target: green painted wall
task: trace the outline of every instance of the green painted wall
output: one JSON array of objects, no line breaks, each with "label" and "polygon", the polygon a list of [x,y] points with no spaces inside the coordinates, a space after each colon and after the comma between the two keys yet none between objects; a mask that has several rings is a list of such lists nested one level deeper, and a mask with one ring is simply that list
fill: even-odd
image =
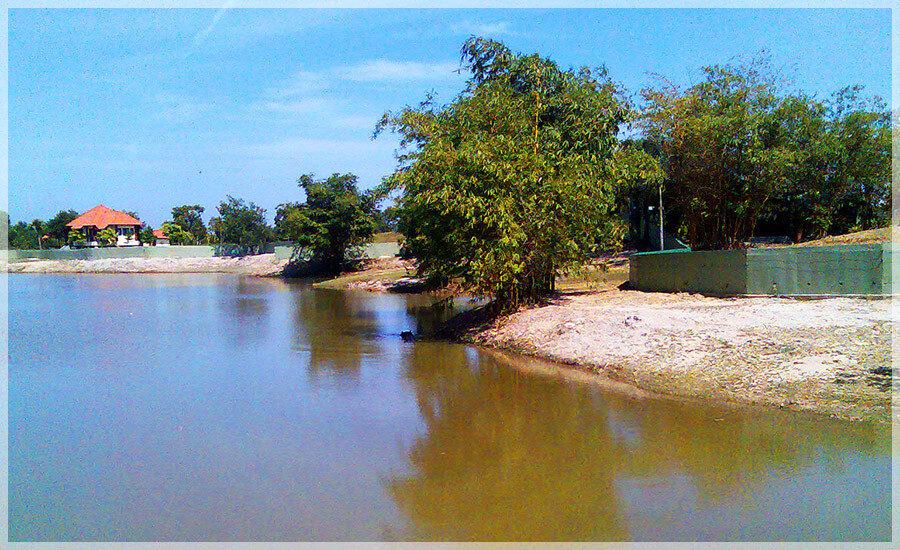
[{"label": "green painted wall", "polygon": [[804,295],[882,294],[884,286],[884,259],[883,246],[879,244],[855,244],[847,245],[748,249],[747,266],[748,294]]},{"label": "green painted wall", "polygon": [[630,278],[631,286],[639,290],[673,292],[698,292],[717,295],[742,294],[746,292],[746,255],[744,250],[718,251],[693,251],[674,250],[659,252],[640,253],[632,255],[630,266]]},{"label": "green painted wall", "polygon": [[632,256],[630,271],[631,286],[639,290],[674,292],[695,292],[717,295],[872,295],[891,294],[892,272],[897,254],[892,244],[852,244],[848,245],[772,248],[723,251],[675,251],[640,253]]}]

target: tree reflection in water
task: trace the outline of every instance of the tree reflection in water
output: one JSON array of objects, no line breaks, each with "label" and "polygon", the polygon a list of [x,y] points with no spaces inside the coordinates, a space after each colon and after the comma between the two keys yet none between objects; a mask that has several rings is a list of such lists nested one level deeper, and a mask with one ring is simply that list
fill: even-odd
[{"label": "tree reflection in water", "polygon": [[[688,519],[695,510],[738,506],[742,516],[724,520],[735,522],[733,533],[747,532],[748,527],[739,522],[760,519],[759,529],[772,539],[800,536],[789,527],[769,525],[755,515],[763,484],[776,482],[816,463],[839,463],[845,453],[889,454],[889,440],[878,425],[837,423],[824,418],[770,410],[699,405],[670,400],[640,398],[518,371],[496,356],[462,346],[423,342],[416,344],[404,367],[428,430],[411,445],[408,458],[411,472],[384,481],[389,493],[410,522],[410,531],[403,537],[415,540],[620,540],[658,536],[660,540],[677,540],[681,531],[674,517],[654,526],[652,518],[640,516],[642,508],[671,508]],[[663,488],[684,479],[693,487],[681,503],[658,503],[665,495]],[[637,481],[641,489],[626,491],[622,488]],[[888,478],[883,495],[890,502]],[[890,511],[887,507],[885,522],[889,533]]]},{"label": "tree reflection in water", "polygon": [[295,350],[307,351],[309,355],[308,371],[311,379],[333,376],[342,379],[358,379],[363,358],[377,352],[378,348],[374,341],[378,336],[376,312],[365,301],[354,300],[351,293],[307,287],[298,291],[292,292],[294,329],[293,334],[293,346]]}]

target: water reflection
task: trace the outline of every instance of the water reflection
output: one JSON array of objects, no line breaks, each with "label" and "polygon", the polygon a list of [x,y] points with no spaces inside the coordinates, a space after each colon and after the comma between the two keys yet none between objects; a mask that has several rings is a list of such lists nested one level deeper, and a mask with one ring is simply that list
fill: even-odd
[{"label": "water reflection", "polygon": [[368,354],[376,354],[378,346],[372,341],[379,336],[377,318],[373,310],[365,307],[364,303],[345,292],[315,289],[306,287],[292,293],[293,349],[307,352],[309,357],[308,370],[310,378],[314,380],[329,376],[346,379],[358,379],[363,358]]},{"label": "water reflection", "polygon": [[269,312],[270,296],[273,284],[278,282],[258,278],[240,277],[235,277],[228,288],[230,292],[218,294],[219,307],[216,309],[219,315],[218,324],[223,330],[223,335],[240,346],[245,346],[265,341],[268,337],[270,317]]},{"label": "water reflection", "polygon": [[[875,456],[889,454],[883,429],[877,426],[833,422],[822,418],[743,408],[718,408],[672,401],[641,399],[523,373],[484,353],[469,356],[464,348],[418,343],[405,366],[428,430],[411,447],[408,457],[413,473],[386,479],[385,486],[411,523],[408,539],[449,540],[709,540],[721,533],[728,540],[811,540],[883,537],[890,536],[890,483],[879,486],[860,509],[834,509],[833,500],[853,502],[853,487],[847,485],[839,466],[847,455]],[[811,507],[800,478],[810,469],[818,472],[811,486],[843,488],[844,494],[816,498]],[[847,532],[842,512],[856,518],[869,513],[872,524],[855,534]],[[776,509],[757,508],[787,486],[792,489],[782,502],[769,503]],[[805,500],[803,518],[791,508]]]},{"label": "water reflection", "polygon": [[431,341],[401,342],[401,331],[427,332],[441,313],[429,308],[435,298],[316,290],[308,286],[226,276],[49,276],[11,276],[9,364],[9,521],[12,540],[373,540],[377,539],[484,540],[765,540],[869,540],[890,537],[890,435],[882,428],[765,409],[728,408],[638,398],[518,370],[533,363],[517,357],[515,363],[473,347]]}]

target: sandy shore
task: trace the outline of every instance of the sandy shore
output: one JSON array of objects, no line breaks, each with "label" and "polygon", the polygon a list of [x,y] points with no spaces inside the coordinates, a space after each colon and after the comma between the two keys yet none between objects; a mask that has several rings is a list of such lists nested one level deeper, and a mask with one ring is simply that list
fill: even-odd
[{"label": "sandy shore", "polygon": [[485,346],[514,351],[574,366],[578,370],[659,394],[769,405],[801,410],[812,410],[847,419],[889,421],[891,416],[891,300],[838,298],[811,300],[775,298],[713,298],[696,295],[610,290],[601,292],[562,294],[544,306],[525,309],[465,333],[462,339]]},{"label": "sandy shore", "polygon": [[236,257],[170,258],[138,258],[64,261],[56,260],[39,260],[12,262],[6,265],[8,273],[214,273],[219,272],[236,273],[254,276],[280,276],[289,260],[277,260],[274,254],[263,254],[254,256]]}]

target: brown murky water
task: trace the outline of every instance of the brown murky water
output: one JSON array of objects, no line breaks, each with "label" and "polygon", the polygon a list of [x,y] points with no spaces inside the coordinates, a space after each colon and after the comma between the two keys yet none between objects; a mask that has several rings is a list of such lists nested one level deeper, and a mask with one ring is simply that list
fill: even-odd
[{"label": "brown murky water", "polygon": [[9,534],[12,541],[555,540],[889,540],[891,511],[891,441],[889,428],[781,411],[640,398],[515,369],[505,358],[472,347],[438,342],[402,343],[399,333],[428,325],[430,298],[318,290],[305,285],[221,275],[15,275],[9,277]]}]

